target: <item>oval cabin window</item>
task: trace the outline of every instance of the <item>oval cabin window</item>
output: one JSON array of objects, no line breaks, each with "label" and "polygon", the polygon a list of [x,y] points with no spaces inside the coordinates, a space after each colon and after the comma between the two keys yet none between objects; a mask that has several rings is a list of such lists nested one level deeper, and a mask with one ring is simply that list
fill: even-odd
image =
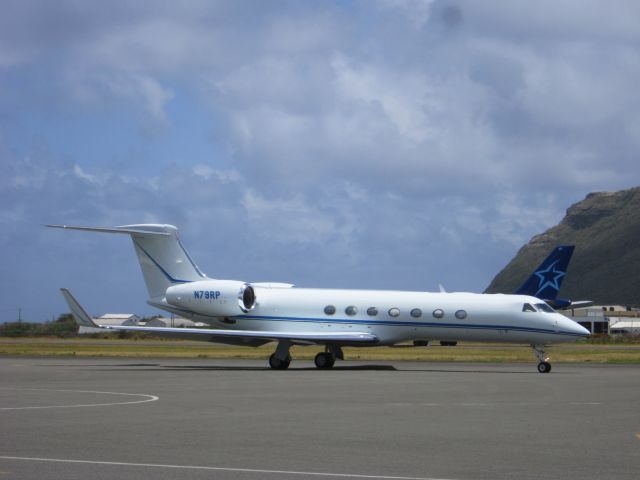
[{"label": "oval cabin window", "polygon": [[331,315],[335,314],[336,310],[335,306],[331,305],[329,305],[324,308],[324,313],[327,315]]},{"label": "oval cabin window", "polygon": [[455,314],[456,318],[461,319],[463,319],[467,317],[467,312],[464,310],[459,310],[455,312]]},{"label": "oval cabin window", "polygon": [[444,317],[444,311],[441,309],[437,309],[433,311],[433,317],[437,318],[439,319]]},{"label": "oval cabin window", "polygon": [[345,313],[350,316],[356,315],[358,311],[357,307],[353,306],[349,306],[345,309]]},{"label": "oval cabin window", "polygon": [[388,313],[390,317],[397,317],[400,315],[400,311],[399,309],[394,307],[394,308],[389,309]]},{"label": "oval cabin window", "polygon": [[417,308],[415,308],[411,310],[410,315],[415,318],[418,318],[422,316],[422,312],[421,309]]}]

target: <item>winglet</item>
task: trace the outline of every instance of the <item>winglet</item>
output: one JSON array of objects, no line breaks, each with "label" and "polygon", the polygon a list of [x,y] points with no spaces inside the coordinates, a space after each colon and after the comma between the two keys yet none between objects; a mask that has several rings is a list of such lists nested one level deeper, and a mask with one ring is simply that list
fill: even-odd
[{"label": "winglet", "polygon": [[71,311],[71,312],[78,325],[88,327],[101,328],[93,320],[79,303],[73,296],[69,290],[65,288],[60,289]]}]

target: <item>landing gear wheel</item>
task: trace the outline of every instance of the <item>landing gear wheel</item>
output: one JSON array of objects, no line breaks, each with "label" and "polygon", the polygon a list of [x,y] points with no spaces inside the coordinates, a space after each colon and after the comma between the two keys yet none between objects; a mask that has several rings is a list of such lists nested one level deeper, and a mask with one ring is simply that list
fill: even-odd
[{"label": "landing gear wheel", "polygon": [[335,360],[332,354],[327,352],[319,352],[315,357],[314,362],[317,368],[322,369],[329,369],[334,366]]},{"label": "landing gear wheel", "polygon": [[291,360],[291,356],[287,356],[286,360],[283,361],[276,357],[275,353],[269,357],[269,364],[272,369],[279,370],[284,370],[288,368],[290,364]]},{"label": "landing gear wheel", "polygon": [[551,370],[551,364],[547,362],[540,362],[537,367],[539,372],[542,373],[549,373]]}]

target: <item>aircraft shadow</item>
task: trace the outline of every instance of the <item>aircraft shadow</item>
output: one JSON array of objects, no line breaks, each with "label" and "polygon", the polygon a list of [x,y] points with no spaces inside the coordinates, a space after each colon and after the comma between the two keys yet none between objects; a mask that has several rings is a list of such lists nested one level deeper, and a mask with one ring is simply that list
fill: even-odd
[{"label": "aircraft shadow", "polygon": [[414,372],[437,373],[450,373],[454,374],[459,373],[490,374],[533,374],[540,375],[535,369],[531,371],[526,371],[518,370],[520,371],[510,370],[496,370],[482,369],[484,370],[476,369],[464,369],[466,370],[458,369],[445,369],[439,368],[415,369],[396,369],[397,371],[402,372]]},{"label": "aircraft shadow", "polygon": [[[268,371],[272,369],[266,365],[262,366],[224,365],[164,365],[160,363],[133,363],[101,364],[78,364],[71,363],[53,365],[45,364],[39,365],[44,367],[59,366],[95,369],[97,371],[121,371],[124,367],[129,371],[166,371],[171,370],[178,371],[182,370],[189,371]],[[465,373],[486,374],[539,374],[533,367],[530,371],[516,370],[497,370],[490,367],[469,369],[436,367],[432,368],[405,368],[388,365],[365,364],[359,365],[344,365],[336,364],[332,369],[324,371],[395,371],[401,373],[413,372],[461,374]],[[287,371],[322,371],[313,366],[299,367],[291,366]],[[555,376],[562,372],[554,372]]]},{"label": "aircraft shadow", "polygon": [[[106,365],[110,368],[99,368],[98,371],[118,371],[122,368],[127,368],[128,371],[166,371],[170,370],[175,371],[270,371],[273,370],[267,366],[243,366],[221,365],[172,365],[150,364],[120,364],[118,365]],[[390,365],[350,365],[348,366],[335,366],[331,369],[325,371],[397,371],[398,369]],[[315,367],[291,367],[287,371],[324,371]],[[91,365],[91,367],[96,367],[99,365]]]},{"label": "aircraft shadow", "polygon": [[[165,370],[210,370],[241,371],[245,370],[250,371],[268,371],[273,370],[267,366],[258,366],[254,367],[246,366],[218,365],[214,366],[208,365],[204,366],[192,365],[167,365],[165,366],[159,366]],[[325,371],[345,371],[349,370],[356,371],[396,371],[397,369],[390,365],[351,365],[347,366],[335,366],[331,369]],[[287,371],[324,371],[315,367],[289,367]]]}]

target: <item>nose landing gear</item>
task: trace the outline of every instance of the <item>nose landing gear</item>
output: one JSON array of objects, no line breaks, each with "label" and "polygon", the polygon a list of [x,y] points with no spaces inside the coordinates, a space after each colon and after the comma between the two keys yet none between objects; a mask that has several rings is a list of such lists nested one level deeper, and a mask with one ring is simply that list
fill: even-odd
[{"label": "nose landing gear", "polygon": [[547,373],[551,371],[551,364],[548,362],[540,362],[537,367],[539,372],[542,373]]},{"label": "nose landing gear", "polygon": [[545,356],[544,347],[537,345],[531,345],[534,351],[534,352],[540,363],[537,365],[538,373],[549,373],[551,370],[551,365],[549,362],[549,357]]}]

